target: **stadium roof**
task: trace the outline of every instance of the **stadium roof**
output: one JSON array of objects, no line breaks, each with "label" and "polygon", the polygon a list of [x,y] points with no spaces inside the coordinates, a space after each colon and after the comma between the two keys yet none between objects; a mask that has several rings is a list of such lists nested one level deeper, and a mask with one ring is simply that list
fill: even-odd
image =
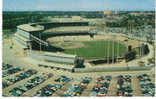
[{"label": "stadium roof", "polygon": [[44,30],[44,26],[33,24],[22,24],[24,25],[20,25],[16,27],[19,28],[28,32],[39,31]]}]

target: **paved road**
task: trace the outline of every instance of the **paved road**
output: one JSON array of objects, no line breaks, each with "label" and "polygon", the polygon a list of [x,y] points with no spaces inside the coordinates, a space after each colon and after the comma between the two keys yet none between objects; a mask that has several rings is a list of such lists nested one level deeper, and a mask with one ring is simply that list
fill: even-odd
[{"label": "paved road", "polygon": [[117,77],[112,77],[112,79],[109,86],[108,92],[106,96],[116,96],[117,88]]},{"label": "paved road", "polygon": [[137,76],[132,76],[131,82],[132,81],[131,83],[133,91],[133,95],[136,96],[141,96],[141,90],[140,86],[139,81],[136,77]]}]

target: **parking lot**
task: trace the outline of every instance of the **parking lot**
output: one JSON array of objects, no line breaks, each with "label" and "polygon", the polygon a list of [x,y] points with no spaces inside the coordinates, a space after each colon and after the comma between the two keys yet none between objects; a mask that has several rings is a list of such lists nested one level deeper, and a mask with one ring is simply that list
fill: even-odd
[{"label": "parking lot", "polygon": [[31,96],[35,96],[46,97],[54,95],[56,96],[57,95],[56,90],[57,92],[60,88],[60,91],[62,87],[72,80],[72,78],[69,78],[65,76],[60,76],[60,77],[54,80],[52,84],[52,82],[48,82],[48,84],[43,87],[37,91],[36,91],[34,95]]},{"label": "parking lot", "polygon": [[16,73],[24,70],[22,67],[14,67],[10,68],[6,69],[8,70],[3,70],[2,75],[2,77],[5,77]]},{"label": "parking lot", "polygon": [[141,88],[142,95],[145,96],[154,96],[155,94],[155,85],[150,81],[152,81],[150,76],[146,74],[141,74],[143,75],[138,75],[137,78],[139,79],[139,83]]},{"label": "parking lot", "polygon": [[9,77],[5,79],[3,79],[3,83],[1,84],[3,84],[3,88],[5,88],[11,85],[15,84],[15,83],[27,78],[28,78],[37,73],[37,71],[36,70],[28,69],[30,70],[20,72],[20,73],[13,76]]},{"label": "parking lot", "polygon": [[37,76],[29,80],[25,83],[17,87],[16,87],[9,91],[9,94],[12,96],[19,96],[23,95],[26,91],[30,90],[38,85],[42,83],[53,75],[49,74],[50,73],[41,73],[41,75],[39,76]]},{"label": "parking lot", "polygon": [[90,96],[100,96],[98,97],[102,96],[106,96],[106,95],[108,92],[109,87],[112,77],[110,76],[104,76],[106,77],[102,76],[98,78],[95,80],[95,85],[93,87],[91,93],[90,91]]},{"label": "parking lot", "polygon": [[[153,96],[155,87],[154,82],[154,75],[150,75],[145,73],[135,73],[137,74],[129,73],[116,73],[115,75],[111,73],[89,73],[83,74],[66,72],[59,70],[53,70],[46,68],[40,68],[35,69],[35,67],[31,69],[31,68],[27,69],[26,67],[20,67],[20,68],[15,65],[9,64],[10,65],[5,65],[3,68],[3,72],[9,71],[10,69],[14,73],[8,74],[6,74],[8,75],[3,77],[3,96],[28,96],[37,97],[58,96],[64,97],[77,96],[90,96],[94,97],[115,96]],[[15,71],[13,70],[17,71],[19,72],[14,72]]]},{"label": "parking lot", "polygon": [[31,69],[26,70],[25,68],[24,71],[18,72],[14,74],[7,76],[3,78],[3,96],[25,96],[40,97],[59,96],[63,97],[84,96],[98,97],[113,96],[129,96],[127,97],[134,96],[154,96],[154,91],[155,87],[154,82],[154,76],[146,74],[130,75],[101,75],[96,75],[80,76],[78,79],[77,77],[56,74],[56,75],[51,73],[45,72],[39,72],[35,70]]},{"label": "parking lot", "polygon": [[[2,68],[4,73],[3,74],[2,81],[5,82],[9,81],[9,83],[13,83],[8,86],[6,86],[4,82],[3,85],[3,90],[2,92],[3,96],[38,96],[43,95],[44,97],[44,94],[41,95],[40,92],[36,94],[40,89],[44,91],[41,93],[45,93],[50,96],[89,96],[91,95],[98,94],[98,96],[118,96],[117,91],[118,93],[118,90],[123,92],[124,91],[118,89],[118,88],[122,89],[121,87],[125,86],[129,80],[126,80],[125,75],[130,75],[129,79],[131,79],[130,84],[129,84],[132,90],[131,95],[134,96],[153,96],[153,91],[155,88],[155,77],[152,73],[151,71],[141,71],[113,72],[107,72],[85,73],[72,73],[65,71],[57,70],[53,70],[48,68],[38,67],[38,66],[34,64],[30,64],[24,61],[23,62],[24,58],[19,57],[18,53],[11,50],[8,50],[10,46],[3,44],[4,55],[2,56],[9,56],[2,59],[5,63]],[[103,83],[99,87],[102,88],[95,93],[91,94],[93,90],[94,86],[98,85],[99,83]],[[123,79],[125,83],[118,87],[117,84],[119,79]],[[105,78],[108,76],[112,77],[110,81]],[[34,72],[36,71],[30,71],[36,69],[37,73]],[[102,81],[97,82],[96,83],[97,79]],[[61,84],[61,88],[57,87]],[[51,91],[53,92],[52,95],[51,95]],[[70,93],[69,95],[66,92]],[[102,77],[103,75],[103,78],[99,78]],[[118,76],[123,76],[123,78],[122,77]],[[73,95],[71,93],[74,93]],[[8,64],[10,65],[5,65]],[[126,90],[128,89],[123,89]]]},{"label": "parking lot", "polygon": [[131,85],[131,76],[130,75],[126,75],[124,76],[120,75],[119,77],[118,75],[117,86],[117,96],[132,96],[133,94],[132,93],[133,91]]},{"label": "parking lot", "polygon": [[12,65],[8,64],[2,63],[2,70],[6,70],[12,67]]},{"label": "parking lot", "polygon": [[[8,76],[3,76],[3,96],[25,96],[40,97],[59,96],[63,97],[80,96],[104,97],[107,96],[129,96],[127,97],[134,96],[154,96],[154,91],[155,87],[154,82],[154,75],[145,74],[143,73],[135,74],[111,75],[111,73],[107,74],[102,73],[92,74],[77,74],[69,75],[72,73],[66,72],[66,73],[62,71],[58,70],[54,71],[59,73],[54,74],[53,70],[51,74],[50,72],[51,70],[47,72],[42,72],[47,70],[47,68],[46,67],[43,71],[32,69],[27,69],[24,67],[20,68],[10,64],[8,65],[5,64],[5,66],[3,66],[3,72],[13,71],[14,72],[6,75]],[[87,75],[88,76],[83,76],[83,75]]]},{"label": "parking lot", "polygon": [[91,77],[83,77],[83,78],[76,80],[75,81],[64,93],[62,96],[66,97],[73,96],[80,96],[83,92],[86,88],[87,90],[87,85],[89,84],[92,79]]}]

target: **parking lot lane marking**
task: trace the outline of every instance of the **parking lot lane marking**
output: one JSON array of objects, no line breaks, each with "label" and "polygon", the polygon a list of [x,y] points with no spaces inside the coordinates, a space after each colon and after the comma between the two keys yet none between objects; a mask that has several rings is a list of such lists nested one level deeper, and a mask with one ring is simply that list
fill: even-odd
[{"label": "parking lot lane marking", "polygon": [[2,78],[2,81],[7,81],[8,78],[10,78],[14,77],[19,74],[23,72],[24,71],[19,71],[21,72],[18,72],[14,74],[12,74]]},{"label": "parking lot lane marking", "polygon": [[117,88],[117,77],[112,76],[112,79],[109,86],[108,91],[106,96],[116,96]]},{"label": "parking lot lane marking", "polygon": [[62,87],[63,88],[59,89],[55,92],[54,93],[52,96],[62,96],[65,91],[73,84],[74,80],[71,80],[71,81],[62,86]]},{"label": "parking lot lane marking", "polygon": [[22,95],[23,96],[30,96],[34,95],[37,91],[49,84],[56,84],[54,81],[55,77],[53,75],[52,77],[46,80],[40,84],[29,90]]},{"label": "parking lot lane marking", "polygon": [[35,74],[30,77],[20,81],[15,84],[12,85],[3,89],[3,95],[7,96],[11,96],[9,94],[9,91],[16,87],[17,87],[24,84],[25,83],[29,80],[37,76],[38,74],[39,73]]},{"label": "parking lot lane marking", "polygon": [[151,81],[155,86],[155,76],[151,75],[150,74]]},{"label": "parking lot lane marking", "polygon": [[95,83],[95,79],[92,78],[92,79],[87,86],[87,90],[86,88],[82,93],[81,96],[89,96],[89,94],[90,94],[93,87]]},{"label": "parking lot lane marking", "polygon": [[133,96],[142,96],[141,92],[140,83],[139,85],[139,80],[134,76],[132,76],[131,80],[131,84],[133,92]]},{"label": "parking lot lane marking", "polygon": [[[15,75],[20,73],[25,70],[19,70],[21,71],[16,71],[18,72],[11,74],[6,75],[8,76],[2,77],[3,78],[7,78],[11,76],[15,76]],[[1,72],[6,72],[8,70],[4,70]],[[16,67],[17,66],[13,67],[16,68]]]}]

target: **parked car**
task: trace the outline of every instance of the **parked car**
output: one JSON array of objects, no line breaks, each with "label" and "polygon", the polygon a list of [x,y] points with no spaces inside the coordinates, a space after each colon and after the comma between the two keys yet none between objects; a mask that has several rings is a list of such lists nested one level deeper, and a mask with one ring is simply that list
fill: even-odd
[{"label": "parked car", "polygon": [[70,96],[80,96],[82,93],[87,87],[87,85],[88,85],[92,78],[90,77],[83,77],[83,79],[82,77],[80,81],[78,80],[73,83],[72,86],[71,85],[68,89],[62,96],[67,96],[65,97]]},{"label": "parked car", "polygon": [[35,70],[30,69],[24,72],[23,70],[23,72],[12,77],[10,77],[7,79],[7,83],[9,83],[9,85],[8,86],[13,84],[24,79],[29,77],[37,73],[37,71]]},{"label": "parked car", "polygon": [[2,70],[6,70],[13,67],[13,65],[9,64],[2,63]]},{"label": "parked car", "polygon": [[14,67],[9,69],[5,71],[3,71],[2,75],[3,73],[3,77],[5,77],[9,75],[14,74],[20,71],[25,70],[21,67]]},{"label": "parked car", "polygon": [[143,97],[144,96],[154,96],[155,92],[155,86],[152,82],[151,84],[151,80],[150,76],[146,74],[141,74],[143,75],[138,75],[137,77],[139,80],[140,85]]},{"label": "parked car", "polygon": [[63,86],[59,84],[55,84],[51,85],[53,84],[49,84],[47,85],[36,92],[33,96],[40,96],[41,97],[50,96],[55,92]]},{"label": "parked car", "polygon": [[59,82],[67,83],[73,79],[62,75],[57,79],[54,81]]},{"label": "parked car", "polygon": [[101,76],[95,80],[95,83],[97,84],[94,85],[90,94],[91,97],[92,95],[95,96],[95,95],[100,97],[105,96],[107,95],[105,94],[107,94],[110,83],[110,82],[112,78],[111,76],[107,76],[103,77],[105,76]]},{"label": "parked car", "polygon": [[35,77],[29,80],[25,83],[24,84],[17,87],[16,87],[10,91],[9,91],[12,96],[19,96],[24,95],[25,92],[32,89],[33,88],[42,83],[46,80],[47,80],[50,74],[46,73],[42,73],[42,75],[38,76]]},{"label": "parked car", "polygon": [[132,96],[132,93],[133,91],[131,87],[131,76],[129,75],[123,75],[125,76],[121,75],[119,77],[118,75],[117,88],[117,95],[120,96]]}]

